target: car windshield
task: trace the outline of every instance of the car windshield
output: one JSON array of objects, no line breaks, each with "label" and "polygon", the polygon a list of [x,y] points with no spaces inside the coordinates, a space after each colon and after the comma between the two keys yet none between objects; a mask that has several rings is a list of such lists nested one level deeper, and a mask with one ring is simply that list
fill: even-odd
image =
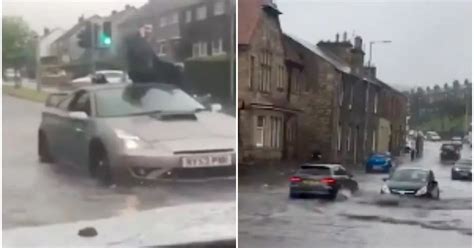
[{"label": "car windshield", "polygon": [[96,93],[96,108],[98,117],[121,117],[126,116],[147,114],[155,112],[187,112],[194,111],[205,108],[204,107],[183,91],[171,85],[133,85],[125,87],[105,89],[98,90]]},{"label": "car windshield", "polygon": [[100,73],[102,74],[108,78],[120,78],[124,75],[120,72],[102,72],[104,73]]},{"label": "car windshield", "polygon": [[330,175],[330,168],[323,166],[314,166],[302,165],[298,172],[299,174],[316,175]]},{"label": "car windshield", "polygon": [[453,145],[447,144],[443,145],[442,144],[442,149],[445,150],[445,149],[448,150],[454,150],[455,149]]},{"label": "car windshield", "polygon": [[428,173],[427,171],[416,169],[401,169],[403,170],[398,170],[394,172],[390,178],[390,180],[394,181],[413,182],[426,182]]}]

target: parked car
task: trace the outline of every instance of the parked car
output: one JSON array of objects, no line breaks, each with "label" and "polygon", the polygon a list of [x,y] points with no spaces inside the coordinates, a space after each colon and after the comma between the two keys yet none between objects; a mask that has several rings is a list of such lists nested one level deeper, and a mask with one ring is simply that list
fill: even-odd
[{"label": "parked car", "polygon": [[443,143],[441,147],[440,159],[442,162],[449,161],[456,161],[460,159],[460,151],[454,144],[450,143]]},{"label": "parked car", "polygon": [[456,162],[451,171],[451,179],[454,180],[465,179],[472,180],[472,159],[463,159]]},{"label": "parked car", "polygon": [[441,139],[441,138],[437,132],[432,131],[428,131],[426,134],[426,139],[430,141],[434,141],[434,142],[442,140]]},{"label": "parked car", "polygon": [[396,169],[388,178],[384,178],[384,183],[380,191],[381,194],[388,194],[404,196],[425,197],[436,199],[439,199],[440,195],[439,185],[435,178],[433,171],[431,170],[419,167],[410,167],[404,166]]},{"label": "parked car", "polygon": [[53,94],[46,100],[46,108],[43,112],[38,134],[38,151],[41,162],[58,162],[62,164],[75,164],[88,169],[91,175],[104,184],[109,184],[124,179],[135,178],[143,181],[165,178],[181,174],[206,177],[235,177],[235,118],[224,114],[208,111],[193,98],[174,85],[156,83],[136,85],[132,84],[94,85],[83,87],[73,92]]},{"label": "parked car", "polygon": [[289,193],[290,198],[296,198],[302,195],[307,195],[326,196],[331,199],[335,199],[340,189],[345,188],[354,191],[358,190],[358,183],[353,178],[352,174],[348,172],[342,165],[336,164],[314,164],[308,163],[300,166],[296,173],[290,178]]},{"label": "parked car", "polygon": [[388,153],[377,153],[370,156],[366,163],[366,171],[367,173],[374,172],[383,172],[387,173],[391,170],[393,165],[392,162],[392,158],[390,154]]},{"label": "parked car", "polygon": [[90,74],[84,77],[77,78],[73,80],[72,81],[73,84],[90,84],[95,83],[95,82],[100,76],[104,76],[106,78],[107,82],[112,84],[117,83],[130,83],[131,81],[127,74],[125,72],[118,70],[99,70],[101,71],[97,71],[93,74]]}]

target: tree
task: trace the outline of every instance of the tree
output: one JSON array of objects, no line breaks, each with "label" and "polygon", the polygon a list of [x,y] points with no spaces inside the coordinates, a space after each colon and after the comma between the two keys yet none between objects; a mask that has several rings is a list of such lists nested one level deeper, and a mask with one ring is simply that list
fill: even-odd
[{"label": "tree", "polygon": [[444,86],[444,90],[448,90],[449,88],[449,87],[448,83],[445,83]]},{"label": "tree", "polygon": [[28,24],[20,17],[12,16],[6,16],[2,17],[3,27],[2,45],[2,54],[3,52],[2,61],[3,65],[2,70],[6,68],[13,68],[17,71],[23,66],[25,66],[31,60],[32,56],[34,61],[35,48],[35,44],[34,39],[36,35],[30,28]]},{"label": "tree", "polygon": [[458,80],[454,80],[453,83],[453,88],[455,89],[459,89],[460,88],[460,84]]},{"label": "tree", "polygon": [[464,85],[467,86],[471,83],[470,82],[467,78],[464,80]]}]

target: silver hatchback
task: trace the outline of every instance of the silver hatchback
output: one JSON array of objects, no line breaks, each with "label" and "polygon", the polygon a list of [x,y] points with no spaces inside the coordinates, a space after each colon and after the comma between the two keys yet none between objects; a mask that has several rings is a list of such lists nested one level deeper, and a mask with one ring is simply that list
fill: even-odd
[{"label": "silver hatchback", "polygon": [[38,154],[43,163],[56,161],[65,164],[74,164],[86,167],[92,176],[98,178],[101,183],[108,184],[130,177],[145,180],[153,180],[163,178],[173,178],[181,174],[193,177],[235,177],[235,118],[231,116],[206,109],[192,97],[177,87],[167,84],[124,85],[99,85],[84,87],[73,92],[53,94],[48,98],[39,129]]}]

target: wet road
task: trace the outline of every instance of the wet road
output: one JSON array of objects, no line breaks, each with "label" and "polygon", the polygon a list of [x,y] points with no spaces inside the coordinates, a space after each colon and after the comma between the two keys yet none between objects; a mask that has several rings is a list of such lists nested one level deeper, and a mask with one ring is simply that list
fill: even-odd
[{"label": "wet road", "polygon": [[198,202],[218,202],[235,200],[235,180],[225,180],[194,183],[165,183],[159,186],[149,187],[144,186],[107,188],[100,187],[93,179],[89,178],[85,170],[51,164],[43,164],[38,162],[36,150],[37,138],[37,130],[40,120],[41,105],[9,97],[4,95],[3,100],[3,192],[3,228],[8,229],[18,227],[89,220],[127,214],[142,210]]},{"label": "wet road", "polygon": [[[316,199],[289,200],[287,183],[282,181],[281,185],[259,186],[239,185],[239,247],[349,247],[354,248],[377,247],[381,248],[410,247],[471,247],[471,194],[471,182],[450,180],[450,172],[451,166],[439,164],[439,143],[426,143],[424,157],[417,161],[403,163],[407,164],[416,164],[433,170],[441,190],[441,201],[411,199],[383,198],[379,195],[382,179],[387,175],[379,175],[359,173],[354,176],[359,183],[360,191],[352,195],[345,193],[334,202]],[[470,156],[472,150],[465,145],[461,156]]]}]

